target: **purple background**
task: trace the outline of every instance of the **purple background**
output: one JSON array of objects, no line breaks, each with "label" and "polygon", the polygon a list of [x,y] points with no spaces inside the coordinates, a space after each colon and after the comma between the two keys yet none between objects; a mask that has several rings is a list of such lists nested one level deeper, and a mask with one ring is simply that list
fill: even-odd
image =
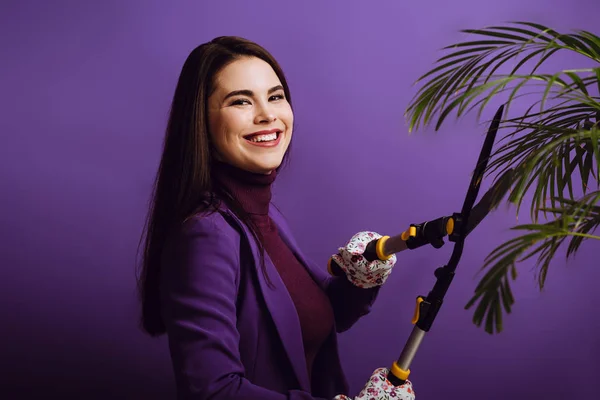
[{"label": "purple background", "polygon": [[[477,123],[474,114],[435,133],[429,130],[408,136],[401,114],[416,90],[411,83],[432,66],[440,48],[462,38],[458,31],[517,19],[546,23],[557,29],[582,28],[598,32],[598,0],[506,0],[499,2],[466,0],[414,2],[392,1],[140,1],[1,1],[1,73],[1,190],[0,299],[0,397],[4,399],[44,398],[95,399],[164,399],[173,397],[173,381],[165,338],[152,340],[138,331],[134,279],[135,255],[149,191],[158,161],[168,108],[181,65],[191,48],[218,35],[240,35],[261,43],[279,59],[289,79],[297,114],[292,163],[276,183],[276,202],[286,213],[307,255],[322,263],[355,232],[365,229],[396,235],[409,224],[459,211],[486,127]],[[595,308],[600,298],[596,242],[584,245],[577,259],[567,265],[562,256],[554,261],[545,292],[539,293],[534,284],[531,263],[522,264],[515,288],[517,303],[502,335],[489,336],[471,323],[472,311],[463,309],[480,277],[475,275],[487,253],[512,235],[507,229],[516,223],[514,211],[503,209],[490,216],[468,240],[460,267],[442,310],[411,368],[418,399],[592,399],[600,372],[600,319]],[[397,357],[411,329],[415,295],[426,294],[434,282],[433,270],[447,261],[452,246],[436,251],[426,248],[400,255],[398,264],[371,315],[341,337],[343,359],[354,392],[360,389],[374,368],[389,365]],[[577,59],[571,56],[555,62],[553,68],[578,67]],[[493,104],[483,119],[491,118]]]}]

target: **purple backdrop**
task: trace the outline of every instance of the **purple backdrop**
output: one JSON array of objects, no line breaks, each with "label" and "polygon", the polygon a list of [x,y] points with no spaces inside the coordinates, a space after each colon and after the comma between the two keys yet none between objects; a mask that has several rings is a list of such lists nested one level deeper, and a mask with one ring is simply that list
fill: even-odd
[{"label": "purple backdrop", "polygon": [[[168,108],[181,65],[191,48],[218,35],[242,35],[263,44],[279,59],[289,77],[295,105],[297,123],[292,163],[277,182],[276,201],[287,214],[306,253],[324,265],[328,256],[358,230],[369,229],[396,235],[409,224],[459,211],[486,128],[471,117],[445,127],[442,133],[424,132],[408,136],[401,114],[415,91],[411,82],[432,66],[439,48],[461,38],[457,30],[516,20],[533,20],[561,29],[582,28],[597,32],[597,0],[519,1],[432,0],[424,3],[392,1],[363,2],[199,1],[1,1],[2,145],[1,245],[0,396],[4,399],[46,398],[81,399],[172,399],[173,383],[166,341],[149,339],[138,330],[134,280],[135,255],[151,182],[157,165]],[[584,246],[578,258],[567,266],[562,257],[554,262],[544,294],[535,289],[530,263],[523,264],[515,290],[517,304],[501,336],[489,336],[471,323],[472,311],[462,310],[480,277],[475,275],[489,251],[512,235],[507,229],[515,223],[514,211],[502,209],[485,221],[467,243],[461,265],[439,317],[416,357],[411,375],[419,399],[593,399],[600,368],[598,265],[592,243]],[[436,251],[427,248],[399,255],[399,267],[392,275],[371,315],[341,337],[343,357],[353,391],[359,390],[375,367],[388,366],[397,357],[410,331],[415,295],[426,294],[434,282],[433,270],[447,261],[452,246]],[[560,67],[578,66],[567,61]]]}]

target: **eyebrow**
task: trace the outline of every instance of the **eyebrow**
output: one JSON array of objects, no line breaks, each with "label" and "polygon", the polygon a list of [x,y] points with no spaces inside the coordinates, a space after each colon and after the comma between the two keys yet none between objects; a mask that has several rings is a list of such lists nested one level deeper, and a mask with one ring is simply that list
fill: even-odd
[{"label": "eyebrow", "polygon": [[[255,94],[250,90],[245,89],[247,90],[239,90],[233,91],[227,94],[224,99],[225,100],[231,97],[238,95],[245,95],[251,97]],[[283,86],[282,85],[278,85],[273,87],[268,90],[268,94],[270,94],[274,92],[279,90],[283,90]]]}]

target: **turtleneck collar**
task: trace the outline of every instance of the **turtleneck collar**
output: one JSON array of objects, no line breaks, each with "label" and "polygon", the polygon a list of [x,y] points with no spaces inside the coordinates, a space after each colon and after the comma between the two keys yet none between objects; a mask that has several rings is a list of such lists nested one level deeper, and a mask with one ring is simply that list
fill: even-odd
[{"label": "turtleneck collar", "polygon": [[219,184],[225,186],[232,195],[236,198],[247,213],[259,215],[268,215],[271,198],[271,186],[277,175],[276,169],[269,174],[259,174],[246,171],[226,163],[218,162],[213,163],[213,175],[215,179],[215,184]]}]

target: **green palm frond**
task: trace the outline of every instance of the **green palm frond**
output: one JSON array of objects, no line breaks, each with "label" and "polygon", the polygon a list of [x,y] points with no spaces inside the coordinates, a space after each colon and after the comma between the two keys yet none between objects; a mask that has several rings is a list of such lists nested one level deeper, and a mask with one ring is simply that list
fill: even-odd
[{"label": "green palm frond", "polygon": [[[512,102],[527,83],[537,83],[541,90],[529,94],[541,94],[540,105],[542,109],[549,98],[562,99],[584,103],[600,112],[599,98],[590,95],[590,89],[598,89],[600,80],[600,68],[591,68],[569,69],[553,74],[537,74],[536,72],[544,62],[559,51],[571,51],[600,63],[600,37],[585,31],[578,31],[573,34],[561,34],[543,25],[526,22],[516,22],[514,26],[497,26],[476,30],[470,29],[461,31],[470,34],[485,36],[490,39],[469,41],[445,47],[444,50],[454,49],[455,51],[436,60],[439,65],[419,78],[416,82],[428,81],[417,93],[406,111],[410,121],[409,132],[431,122],[434,115],[439,114],[435,129],[439,129],[449,113],[456,109],[458,117],[479,105],[479,117],[486,104],[494,97],[500,93],[508,91],[508,84],[515,84],[506,102],[506,114]],[[498,70],[512,60],[516,61],[518,56],[523,56],[507,74],[495,74]],[[539,55],[539,59],[528,74],[516,74],[529,62]],[[483,97],[476,103],[471,105],[478,97]]]},{"label": "green palm frond", "polygon": [[[582,29],[565,35],[538,23],[516,22],[509,25],[467,30],[462,32],[483,37],[445,47],[450,53],[438,59],[434,68],[417,80],[423,84],[406,110],[410,132],[432,123],[437,131],[454,110],[459,118],[478,107],[477,120],[489,103],[497,99],[505,105],[505,115],[509,115],[510,106],[518,99],[522,103],[525,96],[531,96],[530,106],[516,117],[505,117],[501,123],[502,130],[507,132],[492,155],[486,172],[502,174],[512,168],[511,183],[494,195],[517,205],[517,216],[527,193],[533,193],[530,208],[532,223],[512,228],[529,232],[497,247],[488,257],[482,269],[488,269],[466,307],[470,309],[478,300],[473,322],[480,326],[485,320],[485,330],[490,333],[502,331],[502,312],[510,313],[514,300],[509,283],[517,277],[516,264],[537,255],[538,285],[542,289],[549,266],[561,245],[570,237],[567,257],[576,252],[583,240],[600,238],[592,233],[600,224],[600,93],[600,37]],[[552,73],[539,73],[542,63],[559,52],[570,52],[599,65],[591,68],[571,68]],[[537,223],[541,213],[547,219],[550,213],[554,219],[547,223]],[[579,188],[575,186],[575,178],[582,180]]]},{"label": "green palm frond", "polygon": [[466,310],[472,307],[479,301],[472,320],[479,327],[485,322],[485,331],[489,333],[502,332],[502,309],[510,314],[514,299],[510,285],[510,279],[515,280],[517,276],[516,264],[537,255],[538,273],[537,278],[539,289],[543,289],[550,264],[559,248],[567,238],[571,238],[567,250],[567,258],[573,255],[578,249],[584,239],[600,239],[600,236],[595,236],[591,234],[600,224],[600,191],[594,191],[575,201],[567,199],[556,199],[561,207],[550,211],[561,216],[546,224],[525,224],[514,227],[515,230],[525,230],[531,232],[515,238],[499,246],[488,256],[482,269],[490,268],[476,288],[474,295],[465,307]]},{"label": "green palm frond", "polygon": [[506,124],[506,127],[513,128],[515,132],[529,127],[529,132],[525,135],[511,140],[500,147],[493,155],[493,159],[487,167],[491,174],[497,170],[503,171],[513,167],[512,183],[509,201],[517,204],[517,214],[527,191],[534,188],[530,211],[533,219],[536,223],[541,211],[545,212],[547,207],[556,207],[556,197],[564,197],[567,190],[569,198],[574,198],[575,194],[572,179],[574,173],[581,178],[581,192],[584,194],[591,189],[600,187],[600,177],[598,169],[600,165],[600,126],[593,126],[589,129],[579,129],[557,120],[554,124],[548,123],[530,123]]},{"label": "green palm frond", "polygon": [[[507,91],[505,113],[516,98],[534,94],[538,98],[521,117],[503,120],[501,127],[513,131],[502,140],[509,140],[491,156],[496,159],[487,167],[492,172],[500,167],[514,169],[516,186],[509,199],[520,207],[525,193],[537,182],[530,214],[537,220],[537,212],[553,194],[560,195],[566,186],[572,198],[572,184],[564,175],[577,167],[587,189],[590,174],[596,178],[596,186],[600,185],[596,165],[600,164],[597,142],[600,117],[600,97],[592,95],[600,89],[600,68],[584,68],[564,70],[554,74],[537,74],[536,72],[545,60],[560,50],[574,52],[600,63],[600,37],[585,31],[579,31],[574,34],[562,34],[539,24],[522,22],[512,26],[499,26],[483,29],[462,31],[472,34],[487,36],[490,40],[469,41],[445,47],[456,51],[439,59],[439,65],[421,77],[418,81],[429,80],[418,92],[405,112],[410,120],[409,131],[433,122],[436,115],[435,130],[439,129],[448,115],[455,109],[458,117],[479,106],[478,119],[489,101]],[[529,74],[516,74],[537,56],[541,59],[533,65]],[[512,59],[516,64],[508,74],[495,74]],[[533,88],[531,92],[523,95],[524,87]],[[587,137],[581,129],[589,131]],[[547,108],[547,102],[554,103]]]}]

